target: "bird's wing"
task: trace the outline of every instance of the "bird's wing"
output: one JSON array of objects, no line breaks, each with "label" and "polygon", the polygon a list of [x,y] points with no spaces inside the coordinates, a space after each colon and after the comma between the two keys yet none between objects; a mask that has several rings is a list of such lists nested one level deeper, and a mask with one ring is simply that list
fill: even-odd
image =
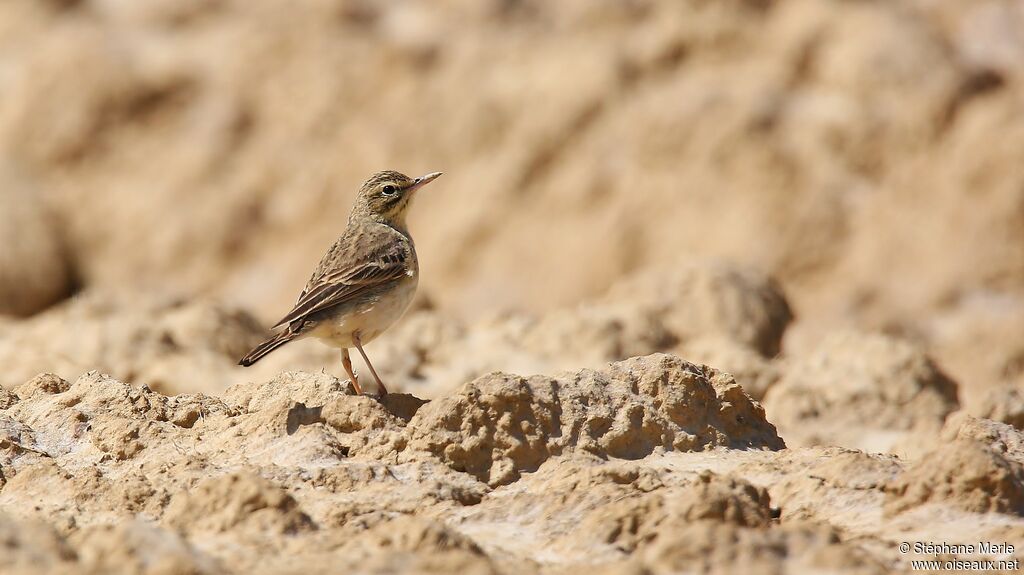
[{"label": "bird's wing", "polygon": [[396,243],[380,250],[356,264],[341,267],[333,271],[329,271],[312,280],[300,296],[293,309],[273,327],[275,328],[310,316],[315,313],[345,302],[369,289],[399,279],[408,274],[408,254],[402,245]]}]

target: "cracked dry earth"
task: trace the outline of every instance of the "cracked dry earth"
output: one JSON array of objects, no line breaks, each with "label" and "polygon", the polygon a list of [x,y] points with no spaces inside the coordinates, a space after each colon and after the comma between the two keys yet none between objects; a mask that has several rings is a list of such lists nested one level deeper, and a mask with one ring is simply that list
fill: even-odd
[{"label": "cracked dry earth", "polygon": [[939,452],[910,464],[900,458],[832,447],[787,448],[760,406],[727,374],[662,353],[553,376],[484,375],[430,402],[394,393],[381,402],[355,395],[347,383],[325,373],[287,372],[265,383],[233,386],[218,398],[199,394],[168,397],[91,371],[73,382],[43,374],[0,396],[0,573],[572,573],[584,566],[597,573],[749,572],[754,573],[884,573],[900,566],[894,548],[899,540],[946,540],[957,537],[1024,540],[1024,435],[1008,425],[964,415],[950,420]]}]

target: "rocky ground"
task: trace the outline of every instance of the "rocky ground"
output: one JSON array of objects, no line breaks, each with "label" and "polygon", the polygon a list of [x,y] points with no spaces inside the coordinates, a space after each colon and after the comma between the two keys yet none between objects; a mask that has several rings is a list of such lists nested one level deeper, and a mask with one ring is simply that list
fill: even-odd
[{"label": "rocky ground", "polygon": [[[1005,542],[1024,547],[1024,434],[1012,425],[1021,414],[1004,401],[1002,413],[973,413],[961,406],[958,386],[918,347],[882,334],[837,331],[804,356],[776,354],[791,316],[785,298],[770,279],[731,268],[692,266],[671,273],[639,276],[586,305],[535,316],[511,315],[466,325],[420,309],[374,347],[394,392],[381,401],[354,395],[348,382],[325,370],[276,372],[285,364],[338,366],[336,353],[315,343],[294,345],[253,372],[233,365],[237,356],[263,333],[251,317],[209,303],[172,301],[125,304],[131,313],[99,298],[79,297],[16,327],[5,361],[19,366],[18,350],[61,347],[60,327],[79,315],[79,333],[97,347],[65,358],[67,372],[90,363],[108,364],[117,377],[90,370],[71,381],[54,374],[16,375],[0,399],[0,504],[5,573],[279,573],[392,572],[569,573],[585,567],[603,573],[751,572],[756,573],[883,573],[910,568],[909,560],[935,556],[900,554],[900,542]],[[165,392],[213,390],[172,396],[115,379],[149,379]],[[1008,560],[1013,555],[988,553],[962,558]],[[525,376],[492,369],[520,365]],[[42,367],[26,360],[25,374]]]},{"label": "rocky ground", "polygon": [[902,541],[1024,541],[1024,434],[1006,424],[966,416],[949,421],[929,454],[913,459],[835,447],[789,448],[731,375],[662,353],[556,376],[485,375],[429,403],[406,394],[391,394],[382,402],[354,395],[347,383],[329,375],[288,371],[265,383],[233,386],[219,398],[199,394],[168,397],[91,371],[73,382],[41,374],[4,395],[0,420],[0,444],[4,449],[1,501],[4,573],[292,573],[387,572],[558,573],[590,568],[609,573],[745,572],[766,573],[832,572],[883,573],[909,566],[896,547]]},{"label": "rocky ground", "polygon": [[[0,574],[397,573],[885,573],[911,570],[912,559],[1012,560],[1024,554],[1024,30],[1024,8],[1015,0],[973,2],[466,0],[373,2],[365,0],[5,0],[0,15]],[[248,370],[235,363],[289,307],[318,258],[343,225],[355,188],[371,171],[446,172],[414,205],[411,220],[422,266],[415,309],[367,349],[394,393],[382,401],[353,395],[335,351],[308,340],[287,345]],[[900,543],[971,544],[1013,544],[1015,551],[903,553]]]}]

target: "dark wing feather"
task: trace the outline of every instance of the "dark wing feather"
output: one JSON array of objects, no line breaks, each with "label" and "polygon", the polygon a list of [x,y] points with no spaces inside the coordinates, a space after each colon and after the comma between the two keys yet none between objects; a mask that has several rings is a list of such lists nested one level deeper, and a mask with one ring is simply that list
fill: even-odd
[{"label": "dark wing feather", "polygon": [[347,301],[370,289],[401,278],[408,273],[407,254],[400,246],[391,246],[388,250],[380,252],[373,258],[358,265],[326,273],[312,281],[303,291],[293,309],[273,327],[288,324]]}]

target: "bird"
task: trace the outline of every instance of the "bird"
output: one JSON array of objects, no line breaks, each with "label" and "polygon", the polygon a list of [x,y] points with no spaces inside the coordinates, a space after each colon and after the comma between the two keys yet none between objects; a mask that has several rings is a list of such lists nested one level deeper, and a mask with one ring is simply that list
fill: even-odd
[{"label": "bird", "polygon": [[406,218],[410,205],[418,190],[443,174],[437,171],[414,179],[391,170],[375,173],[359,189],[344,232],[329,248],[316,267],[293,307],[272,329],[283,328],[275,335],[257,346],[238,362],[247,368],[286,343],[311,336],[330,346],[340,348],[342,364],[357,394],[363,395],[363,390],[352,367],[349,349],[354,347],[361,356],[377,384],[378,396],[383,398],[388,392],[365,352],[364,347],[400,319],[413,299],[418,284],[419,266],[414,243],[407,226]]}]

